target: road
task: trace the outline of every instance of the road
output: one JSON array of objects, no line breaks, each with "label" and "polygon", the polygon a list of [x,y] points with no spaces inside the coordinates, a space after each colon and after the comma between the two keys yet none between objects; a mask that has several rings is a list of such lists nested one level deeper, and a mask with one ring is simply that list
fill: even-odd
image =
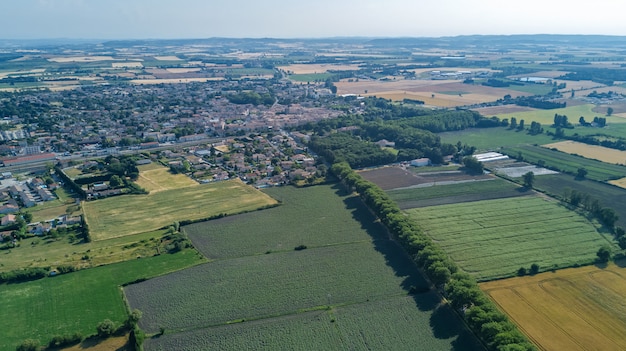
[{"label": "road", "polygon": [[[51,160],[34,162],[26,164],[2,167],[0,169],[1,172],[23,173],[38,172],[46,170],[49,164],[60,161],[64,163],[71,161],[76,162],[81,162],[92,159],[100,159],[105,157],[108,155],[98,155],[100,156],[90,155],[85,156],[79,155],[71,155],[69,156],[59,156],[57,160]],[[120,154],[125,155],[130,155],[145,152],[149,152],[160,151],[170,149],[181,148],[205,144],[211,144],[223,141],[225,137],[220,137],[218,138],[209,138],[201,140],[165,145],[160,145],[157,147],[147,149],[125,150],[120,151]]]}]

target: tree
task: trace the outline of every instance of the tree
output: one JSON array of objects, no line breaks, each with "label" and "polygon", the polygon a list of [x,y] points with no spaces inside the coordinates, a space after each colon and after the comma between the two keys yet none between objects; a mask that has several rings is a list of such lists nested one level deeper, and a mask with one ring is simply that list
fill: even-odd
[{"label": "tree", "polygon": [[601,222],[606,226],[612,230],[619,217],[612,208],[602,208],[599,212],[598,216]]},{"label": "tree", "polygon": [[581,167],[582,168],[578,168],[576,178],[579,179],[585,179],[585,178],[588,173],[588,172],[585,168]]},{"label": "tree", "polygon": [[115,326],[114,322],[108,319],[103,320],[105,321],[100,322],[97,326],[97,335],[103,338],[105,338],[111,336],[115,331]]},{"label": "tree", "polygon": [[518,126],[517,127],[518,130],[523,130],[525,127],[525,123],[523,119],[522,118],[519,122]]},{"label": "tree", "polygon": [[39,348],[39,340],[28,339],[24,341],[21,344],[16,347],[16,351],[37,351]]},{"label": "tree", "polygon": [[611,255],[609,248],[605,246],[602,246],[597,252],[598,262],[603,263],[604,263],[608,262],[610,258],[610,253]]},{"label": "tree", "polygon": [[606,114],[607,116],[611,116],[614,111],[615,110],[611,107],[608,107],[607,110]]},{"label": "tree", "polygon": [[530,268],[529,273],[532,275],[537,274],[539,271],[539,266],[535,263],[533,263]]},{"label": "tree", "polygon": [[123,183],[121,178],[117,175],[112,175],[109,181],[109,185],[114,188],[119,186]]},{"label": "tree", "polygon": [[484,170],[484,167],[482,162],[478,161],[475,157],[471,156],[467,156],[463,158],[463,163],[466,168],[472,173],[477,174],[482,174]]},{"label": "tree", "polygon": [[33,218],[33,217],[32,213],[28,212],[21,213],[22,217],[26,223],[31,223]]},{"label": "tree", "polygon": [[510,121],[509,129],[513,129],[517,128],[517,119],[514,117],[512,117]]},{"label": "tree", "polygon": [[128,327],[133,328],[137,325],[138,321],[140,320],[142,316],[142,312],[138,309],[133,309],[133,310],[129,315],[127,321],[127,325]]},{"label": "tree", "polygon": [[522,176],[523,178],[524,186],[529,189],[530,189],[533,187],[534,181],[534,173],[529,171]]}]

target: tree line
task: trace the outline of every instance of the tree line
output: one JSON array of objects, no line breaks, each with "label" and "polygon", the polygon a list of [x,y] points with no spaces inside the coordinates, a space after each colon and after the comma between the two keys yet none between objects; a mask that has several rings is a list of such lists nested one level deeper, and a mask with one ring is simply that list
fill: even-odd
[{"label": "tree line", "polygon": [[354,172],[347,162],[332,164],[331,172],[337,176],[346,187],[357,192],[364,202],[388,229],[392,236],[405,250],[430,281],[442,291],[452,307],[462,315],[467,324],[478,338],[487,346],[488,350],[537,350],[517,328],[490,300],[480,289],[475,279],[468,274],[460,270],[444,251],[427,236],[416,223],[405,216],[395,202],[389,198],[387,194],[375,184],[364,179],[358,173]]}]

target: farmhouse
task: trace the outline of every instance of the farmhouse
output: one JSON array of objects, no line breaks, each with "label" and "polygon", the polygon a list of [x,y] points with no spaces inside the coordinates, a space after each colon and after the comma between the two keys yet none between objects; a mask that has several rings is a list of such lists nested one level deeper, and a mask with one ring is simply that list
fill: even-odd
[{"label": "farmhouse", "polygon": [[427,166],[431,165],[431,160],[428,158],[418,158],[420,159],[415,159],[411,161],[410,160],[410,165],[416,167],[420,167]]}]

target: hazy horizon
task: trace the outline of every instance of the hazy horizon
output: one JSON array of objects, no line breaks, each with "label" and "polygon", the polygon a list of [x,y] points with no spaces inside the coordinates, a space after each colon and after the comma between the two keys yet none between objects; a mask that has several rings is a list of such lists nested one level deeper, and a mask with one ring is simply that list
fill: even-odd
[{"label": "hazy horizon", "polygon": [[444,0],[422,4],[407,0],[333,0],[321,0],[306,3],[283,0],[254,1],[250,0],[51,0],[21,0],[17,1],[5,1],[0,4],[0,12],[7,15],[0,24],[0,38],[13,40],[46,39],[118,40],[131,39],[193,39],[219,37],[234,38],[303,38],[363,37],[372,38],[405,37],[444,37],[466,35],[512,35],[523,34],[610,35],[617,36],[626,34],[626,22],[621,19],[623,4],[615,0],[601,0],[590,7],[588,2],[559,0],[553,1],[529,0],[517,3],[504,3],[493,0],[474,1]]}]

